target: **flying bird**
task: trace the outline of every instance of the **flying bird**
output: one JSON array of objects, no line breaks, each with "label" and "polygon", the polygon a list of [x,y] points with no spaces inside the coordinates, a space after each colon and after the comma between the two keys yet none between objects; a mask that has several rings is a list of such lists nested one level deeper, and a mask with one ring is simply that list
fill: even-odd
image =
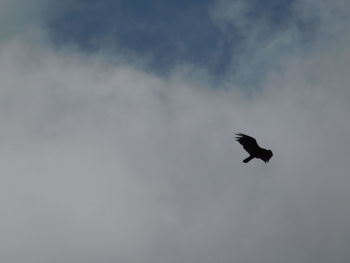
[{"label": "flying bird", "polygon": [[248,162],[254,158],[258,158],[262,160],[266,163],[268,162],[273,155],[272,151],[262,148],[257,144],[256,139],[247,135],[241,133],[237,133],[236,136],[236,141],[238,141],[249,154],[250,156],[242,161],[246,164]]}]

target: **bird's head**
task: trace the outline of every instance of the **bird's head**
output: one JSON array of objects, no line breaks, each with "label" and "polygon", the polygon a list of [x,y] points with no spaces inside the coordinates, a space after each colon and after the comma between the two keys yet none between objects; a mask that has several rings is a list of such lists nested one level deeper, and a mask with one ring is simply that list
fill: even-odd
[{"label": "bird's head", "polygon": [[262,160],[266,163],[269,162],[269,161],[273,155],[272,151],[270,150],[266,150],[265,154],[262,159],[264,159]]}]

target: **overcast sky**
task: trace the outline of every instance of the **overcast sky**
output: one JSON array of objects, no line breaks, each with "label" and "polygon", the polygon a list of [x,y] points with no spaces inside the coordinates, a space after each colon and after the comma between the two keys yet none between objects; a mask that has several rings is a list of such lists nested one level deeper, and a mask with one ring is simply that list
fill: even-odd
[{"label": "overcast sky", "polygon": [[[73,0],[2,0],[0,4],[0,158],[0,261],[6,263],[187,263],[252,263],[307,263],[350,262],[350,139],[350,70],[350,2],[345,0],[234,0],[175,1]],[[233,138],[236,131],[256,137],[260,145],[273,151],[274,155],[267,165],[259,159],[243,164],[247,154]]]}]

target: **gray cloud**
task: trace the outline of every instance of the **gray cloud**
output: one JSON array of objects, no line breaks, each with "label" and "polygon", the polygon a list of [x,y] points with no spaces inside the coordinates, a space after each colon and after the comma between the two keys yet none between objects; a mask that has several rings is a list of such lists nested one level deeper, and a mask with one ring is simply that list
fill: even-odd
[{"label": "gray cloud", "polygon": [[[348,87],[350,58],[347,38],[340,38],[341,43],[332,43],[337,49],[325,48],[320,44],[306,57],[302,52],[286,58],[284,65],[278,69],[270,68],[261,88],[246,92],[242,86],[234,86],[229,89],[214,89],[203,72],[188,68],[177,69],[168,78],[161,78],[117,60],[112,62],[101,55],[86,56],[70,50],[58,51],[42,43],[26,43],[23,39],[3,41],[0,47],[0,119],[1,157],[0,207],[2,212],[0,257],[2,262],[244,262],[348,262],[350,207],[348,203],[350,190],[348,151],[350,142],[347,138],[350,128],[348,123],[350,91]],[[232,141],[233,132],[245,132],[257,137],[262,145],[272,149],[275,154],[268,165],[258,161],[245,165],[240,162],[246,155],[239,145]],[[342,28],[341,24],[334,22],[335,27]],[[228,77],[227,86],[232,83]]]},{"label": "gray cloud", "polygon": [[16,37],[20,35],[25,35],[29,36],[34,34],[36,35],[40,35],[41,31],[40,27],[45,19],[45,14],[49,5],[51,1],[49,0],[30,0],[26,1],[14,0],[2,0],[0,3],[0,41],[2,41],[12,37]]},{"label": "gray cloud", "polygon": [[[293,56],[305,49],[303,35],[298,23],[298,19],[293,15],[292,9],[292,5],[286,1],[283,5],[275,1],[267,1],[265,4],[255,0],[243,1],[236,1],[216,0],[210,13],[213,23],[217,25],[224,34],[228,36],[237,34],[238,38],[233,40],[235,44],[234,48],[231,53],[233,54],[229,68],[227,72],[226,79],[238,85],[243,85],[249,88],[254,88],[259,85],[269,72],[277,69],[286,62],[286,57]],[[278,5],[284,6],[278,9]]]}]

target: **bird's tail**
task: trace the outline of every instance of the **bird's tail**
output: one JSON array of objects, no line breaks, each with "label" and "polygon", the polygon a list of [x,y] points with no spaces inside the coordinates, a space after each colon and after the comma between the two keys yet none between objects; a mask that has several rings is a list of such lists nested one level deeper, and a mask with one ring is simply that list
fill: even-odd
[{"label": "bird's tail", "polygon": [[246,163],[252,160],[254,157],[250,156],[242,161],[245,163]]}]

